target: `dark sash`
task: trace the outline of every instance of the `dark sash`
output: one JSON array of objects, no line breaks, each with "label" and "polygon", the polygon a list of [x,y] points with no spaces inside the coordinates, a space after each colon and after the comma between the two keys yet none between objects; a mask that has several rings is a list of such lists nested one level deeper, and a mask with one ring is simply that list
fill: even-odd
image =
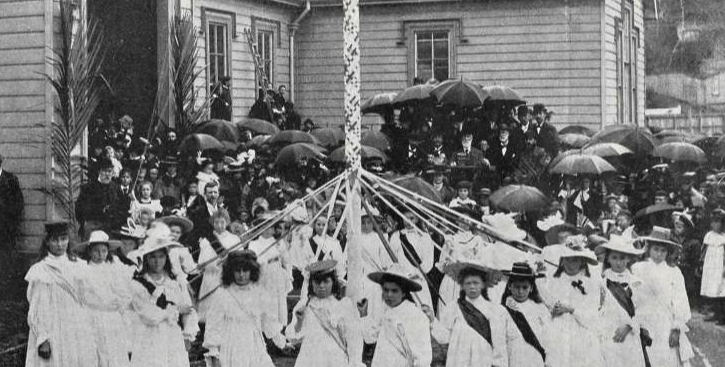
[{"label": "dark sash", "polygon": [[525,341],[538,351],[545,362],[546,359],[546,353],[535,334],[527,320],[524,314],[518,311],[512,309],[508,307],[505,307],[508,312],[511,316],[515,324],[521,333]]},{"label": "dark sash", "polygon": [[[152,296],[156,289],[156,286],[154,285],[143,276],[143,274],[136,272],[133,277],[133,280],[139,282]],[[156,306],[162,309],[166,309],[168,305],[175,305],[172,301],[167,300],[163,292],[156,300]]]},{"label": "dark sash", "polygon": [[225,249],[222,245],[218,238],[214,235],[212,239],[209,240],[210,245],[217,255],[221,254]]},{"label": "dark sash", "polygon": [[620,305],[627,313],[630,317],[634,317],[635,313],[634,305],[632,300],[631,291],[626,290],[623,286],[616,282],[607,279],[607,287],[611,293]]},{"label": "dark sash", "polygon": [[[635,313],[634,303],[633,305],[631,290],[628,290],[619,283],[607,279],[607,287],[614,298],[627,313],[630,317],[634,317]],[[646,367],[650,367],[651,365],[647,352],[646,347],[651,346],[652,340],[647,330],[643,328],[640,331],[640,336],[645,363]]]},{"label": "dark sash", "polygon": [[480,335],[493,347],[492,341],[490,324],[487,318],[472,304],[462,297],[458,299],[458,304],[464,318],[468,325]]},{"label": "dark sash", "polygon": [[402,232],[400,232],[401,243],[404,249],[404,255],[412,265],[417,266],[421,264],[421,260],[414,247],[409,241],[406,235]]},{"label": "dark sash", "polygon": [[[309,243],[311,247],[313,254],[317,254],[318,245],[314,239],[313,240],[314,234],[312,238],[311,236],[309,239]],[[325,255],[324,251],[320,251],[319,255],[317,257],[317,261],[321,261],[324,260]]]}]

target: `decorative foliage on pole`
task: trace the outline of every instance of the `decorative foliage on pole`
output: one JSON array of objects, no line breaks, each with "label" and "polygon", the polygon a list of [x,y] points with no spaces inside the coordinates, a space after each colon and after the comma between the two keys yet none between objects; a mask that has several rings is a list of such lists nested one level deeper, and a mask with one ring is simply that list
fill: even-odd
[{"label": "decorative foliage on pole", "polygon": [[345,128],[346,139],[345,142],[345,149],[348,169],[355,172],[360,166],[360,146],[361,134],[360,79],[359,18],[359,4],[358,0],[343,0],[344,20],[343,26],[344,48],[344,75],[345,89],[344,106]]}]

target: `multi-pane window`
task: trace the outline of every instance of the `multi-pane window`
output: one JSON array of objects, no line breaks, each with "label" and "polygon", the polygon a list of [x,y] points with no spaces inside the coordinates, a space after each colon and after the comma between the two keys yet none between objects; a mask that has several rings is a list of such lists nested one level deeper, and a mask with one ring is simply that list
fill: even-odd
[{"label": "multi-pane window", "polygon": [[222,77],[229,75],[229,67],[228,62],[229,58],[228,41],[228,25],[223,23],[209,22],[208,25],[208,37],[207,50],[209,61],[209,83],[210,89],[214,87]]},{"label": "multi-pane window", "polygon": [[268,82],[273,83],[274,77],[274,32],[270,30],[257,30],[257,46],[259,55],[261,60],[261,64],[260,66],[264,72]]},{"label": "multi-pane window", "polygon": [[450,75],[450,56],[451,52],[450,43],[450,32],[446,30],[437,30],[433,31],[415,31],[415,49],[414,53],[415,57],[415,74],[414,76],[422,80],[428,80],[433,77],[439,81],[443,81],[449,79]]},{"label": "multi-pane window", "polygon": [[621,123],[637,123],[637,52],[639,45],[639,35],[637,30],[633,25],[633,16],[631,4],[625,3],[623,7],[621,21],[617,21],[617,27],[615,41],[616,45],[617,67],[617,99],[618,121]]}]

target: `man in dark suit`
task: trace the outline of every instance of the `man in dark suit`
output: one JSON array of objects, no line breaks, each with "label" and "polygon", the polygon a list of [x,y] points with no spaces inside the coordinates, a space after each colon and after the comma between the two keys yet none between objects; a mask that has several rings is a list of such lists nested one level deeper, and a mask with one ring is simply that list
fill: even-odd
[{"label": "man in dark suit", "polygon": [[100,161],[98,179],[88,183],[81,187],[80,193],[76,203],[75,211],[77,220],[80,225],[79,232],[85,240],[86,235],[95,230],[109,230],[118,228],[123,224],[128,213],[123,211],[124,205],[124,201],[121,197],[121,190],[118,185],[112,181],[113,165],[110,159],[105,158]]},{"label": "man in dark suit", "polygon": [[210,108],[211,119],[221,119],[231,121],[232,115],[232,100],[229,83],[231,77],[225,76],[220,78],[219,82],[212,91],[212,99]]},{"label": "man in dark suit", "polygon": [[546,121],[548,112],[543,104],[535,104],[533,108],[533,113],[535,121],[534,127],[537,133],[537,145],[543,148],[552,158],[558,155],[559,150],[557,129],[552,125]]},{"label": "man in dark suit", "polygon": [[204,196],[196,199],[192,206],[188,208],[187,213],[188,218],[194,223],[193,231],[190,237],[191,242],[196,244],[201,237],[212,238],[213,232],[213,225],[210,221],[211,216],[223,207],[222,203],[219,199],[219,184],[216,182],[208,182],[204,188]]},{"label": "man in dark suit", "polygon": [[519,147],[511,141],[510,126],[506,124],[501,124],[499,127],[499,134],[498,141],[494,142],[489,150],[489,160],[496,171],[502,183],[504,178],[512,174],[517,164],[519,157]]},{"label": "man in dark suit", "polygon": [[13,250],[16,238],[19,233],[19,229],[22,218],[22,213],[24,205],[24,200],[20,186],[17,177],[11,173],[6,171],[2,168],[3,158],[0,154],[0,241],[0,245],[5,246],[4,250]]}]

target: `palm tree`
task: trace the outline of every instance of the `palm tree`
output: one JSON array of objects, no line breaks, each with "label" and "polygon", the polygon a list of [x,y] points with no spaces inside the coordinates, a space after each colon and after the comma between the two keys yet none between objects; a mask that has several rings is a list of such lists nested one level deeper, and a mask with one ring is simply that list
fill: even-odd
[{"label": "palm tree", "polygon": [[50,189],[43,189],[62,209],[71,223],[75,223],[75,203],[80,191],[80,187],[84,177],[79,149],[85,131],[99,103],[104,84],[100,80],[100,71],[104,56],[101,33],[94,22],[89,22],[88,26],[74,17],[72,0],[60,0],[60,26],[58,47],[53,50],[54,54],[49,61],[53,66],[54,71],[52,75],[44,74],[55,92],[55,118],[52,123],[51,147],[54,165],[53,176]]}]

